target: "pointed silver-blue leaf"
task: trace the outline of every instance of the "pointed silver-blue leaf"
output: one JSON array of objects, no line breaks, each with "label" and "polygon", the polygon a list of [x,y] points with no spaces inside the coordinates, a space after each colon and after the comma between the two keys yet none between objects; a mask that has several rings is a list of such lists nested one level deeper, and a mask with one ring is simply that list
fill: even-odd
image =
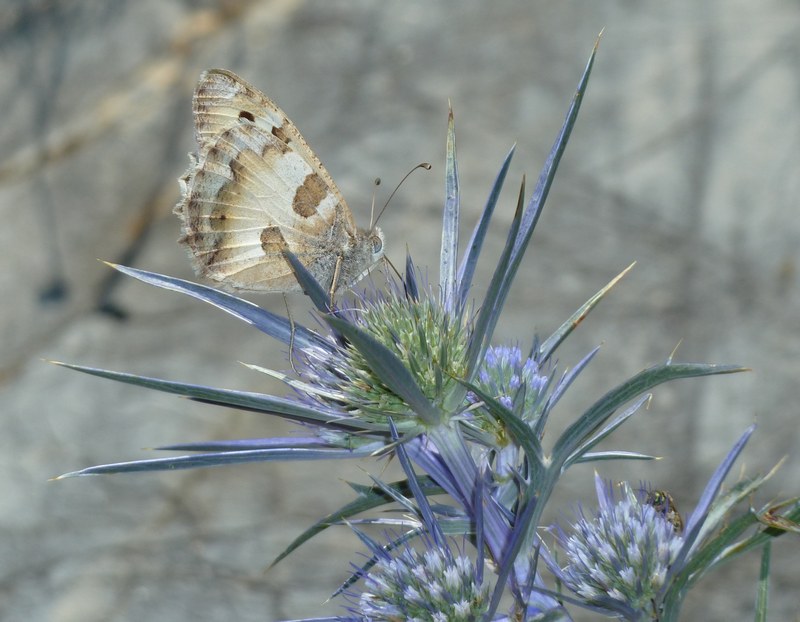
[{"label": "pointed silver-blue leaf", "polygon": [[[412,492],[424,524],[436,545],[442,547],[446,546],[444,536],[438,523],[435,518],[427,497],[423,492],[417,480],[417,476],[412,466],[405,448],[402,443],[398,443],[396,447],[396,454],[406,476],[409,487]],[[390,425],[392,438],[395,442],[400,440],[395,426],[390,418]],[[385,490],[386,494],[391,494],[391,490]],[[395,499],[400,503],[400,499]]]},{"label": "pointed silver-blue leaf", "polygon": [[315,346],[330,350],[330,344],[320,336],[304,327],[295,324],[294,328],[288,319],[274,314],[248,301],[212,288],[180,279],[116,264],[107,263],[110,267],[148,284],[185,294],[208,303],[252,325],[263,332],[287,344],[291,342],[293,329],[295,346],[304,347]]},{"label": "pointed silver-blue leaf", "polygon": [[205,386],[178,382],[95,368],[69,364],[53,361],[57,365],[92,375],[142,387],[188,397],[198,401],[276,415],[280,417],[313,425],[325,425],[353,430],[371,428],[369,424],[357,420],[347,419],[340,413],[332,411],[325,411],[320,408],[314,409],[295,401],[270,395],[251,392],[221,389]]},{"label": "pointed silver-blue leaf", "polygon": [[406,259],[405,277],[404,282],[406,296],[411,300],[415,301],[419,301],[419,291],[416,279],[416,275],[414,265],[410,253],[407,252]]},{"label": "pointed silver-blue leaf", "polygon": [[456,153],[454,118],[452,108],[449,110],[445,175],[446,192],[443,219],[442,238],[440,258],[440,293],[442,305],[445,309],[452,310],[455,304],[456,286],[456,270],[458,247],[458,236],[460,201],[460,194]]},{"label": "pointed silver-blue leaf", "polygon": [[516,144],[510,149],[503,162],[494,182],[480,218],[475,227],[459,268],[458,279],[457,278],[459,288],[458,297],[459,304],[463,309],[471,285],[475,270],[490,221],[500,194],[515,151]]},{"label": "pointed silver-blue leaf", "polygon": [[684,534],[684,544],[673,564],[675,568],[680,568],[693,546],[708,514],[709,509],[714,499],[718,493],[726,476],[756,428],[756,424],[752,424],[745,431],[717,468],[707,484],[693,512],[687,519]]},{"label": "pointed silver-blue leaf", "polygon": [[346,450],[340,449],[331,450],[311,449],[290,449],[267,449],[230,452],[197,454],[167,458],[160,458],[99,465],[61,475],[54,479],[64,479],[84,476],[106,474],[190,469],[217,466],[224,466],[254,462],[277,461],[299,461],[337,459],[362,458],[370,456],[375,449]]},{"label": "pointed silver-blue leaf", "polygon": [[543,362],[547,360],[564,340],[585,318],[588,314],[603,298],[619,280],[627,274],[635,265],[635,261],[619,274],[580,307],[549,337],[539,346],[537,361]]},{"label": "pointed silver-blue leaf", "polygon": [[[641,397],[631,406],[605,426],[600,431],[578,447],[578,448],[565,462],[561,470],[565,470],[574,463],[580,463],[589,461],[589,451],[598,444],[637,412],[642,405],[650,399],[650,394]],[[598,460],[598,454],[592,454],[592,460]],[[615,453],[630,453],[628,452],[612,452]],[[643,456],[643,454],[636,454],[636,456]]]},{"label": "pointed silver-blue leaf", "polygon": [[565,430],[556,442],[552,452],[552,460],[560,467],[579,446],[590,438],[621,405],[662,383],[677,379],[712,375],[738,373],[747,369],[742,367],[727,365],[691,364],[673,364],[669,363],[655,366],[642,371],[613,389],[600,398],[576,421]]},{"label": "pointed silver-blue leaf", "polygon": [[[314,536],[332,526],[346,521],[357,515],[390,503],[392,499],[379,488],[350,483],[351,488],[358,494],[357,498],[319,520],[294,539],[286,548],[270,565],[271,568]],[[435,484],[427,475],[417,476],[416,480],[426,495],[435,495],[444,493],[443,489]],[[387,485],[401,493],[406,495],[411,492],[407,481],[394,481]]]},{"label": "pointed silver-blue leaf", "polygon": [[285,250],[283,254],[294,272],[295,276],[303,291],[311,300],[320,312],[325,313],[330,312],[330,296],[297,257],[292,252]]},{"label": "pointed silver-blue leaf", "polygon": [[596,42],[578,85],[563,125],[554,143],[539,177],[531,199],[524,215],[520,232],[514,245],[510,269],[507,278],[509,287],[520,261],[530,239],[550,190],[554,177],[576,121],[588,84],[599,44],[599,38]]},{"label": "pointed silver-blue leaf", "polygon": [[490,342],[502,305],[498,303],[501,293],[505,275],[508,269],[508,263],[510,259],[514,241],[517,235],[521,221],[525,190],[525,178],[523,175],[516,210],[509,229],[506,242],[492,277],[476,320],[467,355],[467,378],[472,379],[478,365]]},{"label": "pointed silver-blue leaf", "polygon": [[489,321],[487,333],[491,334],[502,309],[523,256],[542,211],[559,163],[565,149],[580,108],[597,51],[598,41],[593,49],[571,104],[565,120],[542,170],[532,197],[522,217],[520,228],[512,247],[506,272],[503,276],[493,303],[492,316]]},{"label": "pointed silver-blue leaf", "polygon": [[[237,439],[227,440],[205,441],[182,443],[156,447],[155,449],[165,451],[227,452],[262,449],[284,449],[291,448],[295,449],[334,448],[341,448],[341,445],[332,445],[328,440],[316,437],[273,437],[271,438]],[[380,448],[384,443],[372,447],[373,450]]]}]

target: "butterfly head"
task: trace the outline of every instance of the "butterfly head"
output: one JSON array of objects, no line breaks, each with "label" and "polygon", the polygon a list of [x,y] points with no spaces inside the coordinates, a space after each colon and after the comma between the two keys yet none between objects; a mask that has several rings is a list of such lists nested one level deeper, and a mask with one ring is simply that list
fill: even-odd
[{"label": "butterfly head", "polygon": [[350,251],[342,260],[340,280],[343,286],[352,286],[367,275],[370,269],[383,257],[385,245],[383,232],[379,228],[375,227],[369,231],[359,230]]}]

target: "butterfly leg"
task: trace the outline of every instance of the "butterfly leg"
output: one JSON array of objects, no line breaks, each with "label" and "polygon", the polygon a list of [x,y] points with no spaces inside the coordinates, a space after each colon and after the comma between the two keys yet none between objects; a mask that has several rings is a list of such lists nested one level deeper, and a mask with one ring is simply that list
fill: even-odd
[{"label": "butterfly leg", "polygon": [[333,309],[334,298],[334,294],[337,287],[340,274],[343,257],[342,255],[338,255],[337,257],[333,275],[329,292],[330,305]]}]

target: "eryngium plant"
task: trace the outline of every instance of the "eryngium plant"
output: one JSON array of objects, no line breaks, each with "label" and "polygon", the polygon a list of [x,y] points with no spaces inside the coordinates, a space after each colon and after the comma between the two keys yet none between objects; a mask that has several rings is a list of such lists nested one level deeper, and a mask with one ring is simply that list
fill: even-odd
[{"label": "eryngium plant", "polygon": [[[558,533],[559,554],[540,530],[542,514],[561,475],[574,465],[607,460],[649,460],[653,457],[632,451],[593,451],[597,445],[636,413],[656,385],[672,380],[742,371],[735,366],[666,362],[645,369],[600,397],[547,447],[543,442],[549,414],[598,350],[591,351],[571,369],[557,373],[553,354],[624,273],[619,275],[586,302],[551,335],[534,339],[525,352],[517,345],[492,345],[493,332],[542,209],[583,99],[596,52],[595,47],[530,200],[523,180],[507,239],[482,301],[471,301],[472,278],[514,150],[506,155],[465,251],[458,262],[460,199],[453,116],[448,121],[443,228],[438,288],[428,287],[409,256],[403,277],[390,277],[385,291],[369,290],[340,309],[293,255],[285,255],[327,330],[311,330],[230,294],[179,279],[121,266],[112,267],[144,282],[206,301],[289,346],[293,373],[252,367],[283,380],[294,392],[292,398],[222,389],[73,365],[67,367],[106,378],[181,395],[197,401],[271,414],[303,424],[305,434],[296,437],[191,443],[160,448],[185,453],[177,456],[95,466],[61,476],[181,469],[289,459],[330,459],[398,456],[406,477],[390,483],[374,476],[372,486],[353,484],[357,497],[302,533],[275,561],[334,524],[347,524],[368,547],[368,555],[338,590],[349,603],[343,616],[323,620],[569,620],[568,603],[625,620],[675,620],[688,589],[721,563],[792,528],[800,512],[798,503],[734,514],[733,508],[766,478],[742,481],[720,497],[721,483],[752,432],[749,428],[713,475],[681,532],[670,508],[653,504],[625,483],[617,500],[608,484],[597,483],[600,508],[595,515],[582,514],[573,527]],[[356,527],[358,520],[384,526],[384,543],[376,542]],[[392,506],[403,508],[402,520],[373,512]],[[445,493],[451,501],[430,504],[427,497]]]}]

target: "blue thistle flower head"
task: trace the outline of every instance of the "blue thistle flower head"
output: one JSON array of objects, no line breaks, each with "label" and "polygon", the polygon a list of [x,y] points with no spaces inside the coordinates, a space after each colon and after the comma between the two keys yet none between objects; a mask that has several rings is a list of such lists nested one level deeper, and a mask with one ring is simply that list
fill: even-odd
[{"label": "blue thistle flower head", "polygon": [[[466,375],[467,355],[471,331],[468,315],[457,315],[444,308],[426,287],[409,289],[404,282],[389,277],[389,287],[384,290],[371,290],[356,298],[348,309],[339,310],[339,315],[391,352],[402,364],[427,400],[442,414],[457,410],[450,396],[461,388],[456,379]],[[388,385],[360,350],[350,342],[338,340],[333,335],[328,340],[329,348],[312,347],[301,351],[296,368],[304,384],[296,386],[301,399],[337,411],[366,423],[386,424],[390,416],[400,431],[407,431],[423,424],[412,406]],[[410,273],[415,269],[409,264]]]},{"label": "blue thistle flower head", "polygon": [[489,584],[481,582],[474,563],[466,555],[453,553],[448,546],[434,546],[422,552],[409,548],[393,558],[386,555],[376,564],[366,576],[364,588],[352,610],[360,619],[378,622],[393,622],[399,620],[413,620],[423,622],[469,622],[481,620],[489,605]]},{"label": "blue thistle flower head", "polygon": [[[405,525],[412,529],[405,534],[391,538],[387,544],[381,545],[353,526],[353,530],[372,552],[369,562],[357,570],[347,585],[351,584],[358,578],[364,578],[363,588],[360,593],[349,592],[351,620],[377,622],[390,622],[410,620],[422,622],[475,622],[486,619],[491,605],[489,582],[484,580],[484,559],[480,545],[474,562],[464,551],[467,543],[466,533],[460,548],[455,540],[446,537],[444,531],[445,517],[438,516],[416,479],[410,458],[402,444],[397,447],[397,455],[400,465],[409,478],[408,482],[413,498],[394,495],[410,513]],[[417,548],[409,546],[411,534],[419,535]],[[397,429],[391,425],[392,435],[397,440]]]},{"label": "blue thistle flower head", "polygon": [[524,358],[521,349],[517,346],[491,346],[487,350],[476,380],[476,385],[487,393],[493,396],[506,408],[513,411],[529,423],[533,423],[540,413],[541,393],[547,388],[548,376],[543,373],[537,360],[532,357]]},{"label": "blue thistle flower head", "polygon": [[672,523],[650,501],[645,489],[634,490],[628,483],[619,484],[619,499],[614,494],[613,485],[595,476],[599,508],[593,516],[588,517],[581,511],[569,535],[561,532],[559,538],[568,564],[557,572],[566,586],[590,604],[628,611],[627,619],[643,619],[651,615],[666,583],[669,570],[676,560],[685,540]]}]

